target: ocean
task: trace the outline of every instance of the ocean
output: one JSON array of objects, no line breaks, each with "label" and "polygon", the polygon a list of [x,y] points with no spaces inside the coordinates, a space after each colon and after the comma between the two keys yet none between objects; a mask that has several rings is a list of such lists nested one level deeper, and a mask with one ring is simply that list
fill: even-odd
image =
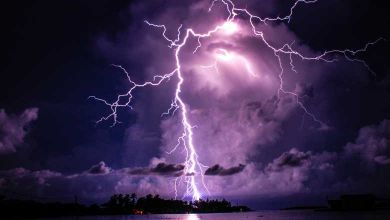
[{"label": "ocean", "polygon": [[201,214],[172,214],[150,215],[128,215],[106,216],[95,216],[73,217],[47,218],[41,220],[115,220],[242,220],[307,220],[381,220],[386,220],[390,219],[390,212],[383,212],[379,211],[375,212],[322,212],[307,210],[295,210],[281,211],[261,211],[241,213],[223,213]]}]

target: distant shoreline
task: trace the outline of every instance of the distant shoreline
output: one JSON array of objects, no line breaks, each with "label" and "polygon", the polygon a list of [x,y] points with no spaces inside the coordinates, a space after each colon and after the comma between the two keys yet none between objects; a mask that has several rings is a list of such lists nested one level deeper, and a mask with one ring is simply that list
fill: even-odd
[{"label": "distant shoreline", "polygon": [[377,197],[372,194],[342,194],[339,198],[335,199],[327,199],[328,206],[315,206],[311,205],[301,206],[295,206],[282,209],[280,210],[310,210],[332,212],[340,212],[363,211],[367,212],[378,211],[390,211],[390,199],[380,198]]}]

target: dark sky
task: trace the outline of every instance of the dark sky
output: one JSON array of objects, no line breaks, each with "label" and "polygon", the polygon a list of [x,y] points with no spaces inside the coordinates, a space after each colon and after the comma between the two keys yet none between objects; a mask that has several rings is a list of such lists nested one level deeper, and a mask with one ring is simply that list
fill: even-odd
[{"label": "dark sky", "polygon": [[[184,24],[183,29],[193,27],[201,30],[227,17],[223,7],[216,5],[215,15],[208,17],[196,13],[207,9],[208,1],[109,1],[44,1],[13,1],[2,4],[0,16],[2,58],[0,68],[0,193],[13,196],[67,200],[69,195],[77,194],[87,202],[103,200],[115,192],[159,193],[169,197],[174,196],[172,185],[176,172],[181,171],[182,153],[167,157],[164,152],[173,146],[180,128],[178,116],[160,117],[172,100],[176,77],[158,88],[135,91],[134,111],[127,108],[119,110],[119,119],[122,123],[110,128],[112,121],[95,124],[96,120],[110,112],[108,107],[87,98],[92,94],[112,101],[117,94],[126,92],[129,84],[121,71],[109,64],[122,64],[137,82],[151,79],[151,75],[166,73],[173,69],[173,53],[161,35],[161,29],[148,27],[143,21],[147,19],[156,24],[167,24],[169,37],[175,38],[177,25]],[[360,62],[349,62],[338,54],[330,55],[340,61],[332,63],[294,59],[298,74],[288,70],[285,75],[286,89],[299,93],[305,106],[329,127],[322,130],[290,97],[284,96],[275,104],[279,71],[274,54],[252,36],[247,35],[243,28],[240,34],[224,39],[205,40],[203,49],[195,56],[185,52],[183,63],[187,76],[183,95],[191,110],[191,120],[197,125],[195,137],[201,162],[208,166],[218,165],[215,175],[206,176],[206,184],[211,192],[210,196],[225,197],[244,202],[256,208],[275,208],[298,203],[322,203],[326,195],[351,192],[390,193],[389,183],[390,175],[390,89],[389,42],[384,39],[353,58],[364,60],[375,73],[371,73]],[[318,0],[317,4],[299,5],[294,11],[291,22],[272,22],[268,25],[259,26],[274,44],[295,42],[296,48],[309,56],[317,55],[325,50],[350,48],[355,50],[381,37],[390,39],[390,15],[385,0]],[[226,74],[225,78],[199,77],[203,70],[192,67],[209,61],[213,48],[222,43],[232,51],[249,57],[255,69],[271,79],[268,85],[264,80],[260,87],[242,76],[238,77]],[[242,0],[236,2],[260,17],[286,15],[294,1]],[[238,71],[222,64],[219,70],[230,74]],[[248,25],[248,18],[237,17],[240,26]],[[221,188],[231,186],[229,193],[221,193]],[[248,184],[244,186],[238,179],[245,179]]]}]

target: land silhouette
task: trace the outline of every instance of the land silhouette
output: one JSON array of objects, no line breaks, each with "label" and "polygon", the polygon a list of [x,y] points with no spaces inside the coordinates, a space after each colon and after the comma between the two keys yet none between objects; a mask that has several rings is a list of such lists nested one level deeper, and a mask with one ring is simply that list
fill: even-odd
[{"label": "land silhouette", "polygon": [[76,201],[72,203],[49,202],[47,203],[31,200],[6,199],[4,196],[0,198],[0,208],[2,210],[2,216],[7,216],[29,218],[45,217],[64,216],[106,215],[123,215],[146,214],[174,214],[197,213],[209,213],[244,212],[251,211],[247,206],[234,206],[228,201],[224,199],[220,200],[208,200],[186,201],[174,199],[164,199],[157,195],[153,195],[149,194],[143,197],[138,198],[136,194],[132,193],[133,194],[113,194],[108,201],[100,205],[96,204],[87,206],[87,205],[80,204]]},{"label": "land silhouette", "polygon": [[376,197],[375,195],[371,194],[342,194],[339,198],[327,199],[328,206],[297,206],[285,208],[281,210],[306,210],[327,211],[336,211],[340,212],[357,211],[390,211],[390,199]]}]

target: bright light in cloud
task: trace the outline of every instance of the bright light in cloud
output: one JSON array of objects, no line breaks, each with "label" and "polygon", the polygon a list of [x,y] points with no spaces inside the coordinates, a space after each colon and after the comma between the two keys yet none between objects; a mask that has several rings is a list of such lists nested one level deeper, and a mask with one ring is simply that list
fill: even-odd
[{"label": "bright light in cloud", "polygon": [[222,27],[224,33],[228,35],[229,35],[233,34],[239,30],[239,28],[238,24],[230,21],[226,22],[225,22]]},{"label": "bright light in cloud", "polygon": [[223,49],[219,49],[221,48],[217,49],[215,53],[216,53],[216,58],[221,61],[231,61],[233,58],[233,54],[229,53],[227,50]]},{"label": "bright light in cloud", "polygon": [[244,57],[243,56],[239,56],[239,57],[242,61],[243,62],[246,69],[249,74],[255,77],[257,77],[257,76],[254,72],[249,61]]},{"label": "bright light in cloud", "polygon": [[215,52],[216,59],[219,61],[226,62],[227,62],[230,64],[231,64],[237,61],[244,65],[245,68],[250,75],[255,77],[257,76],[253,70],[251,65],[248,59],[241,55],[236,53],[227,51],[226,49],[218,48]]}]

